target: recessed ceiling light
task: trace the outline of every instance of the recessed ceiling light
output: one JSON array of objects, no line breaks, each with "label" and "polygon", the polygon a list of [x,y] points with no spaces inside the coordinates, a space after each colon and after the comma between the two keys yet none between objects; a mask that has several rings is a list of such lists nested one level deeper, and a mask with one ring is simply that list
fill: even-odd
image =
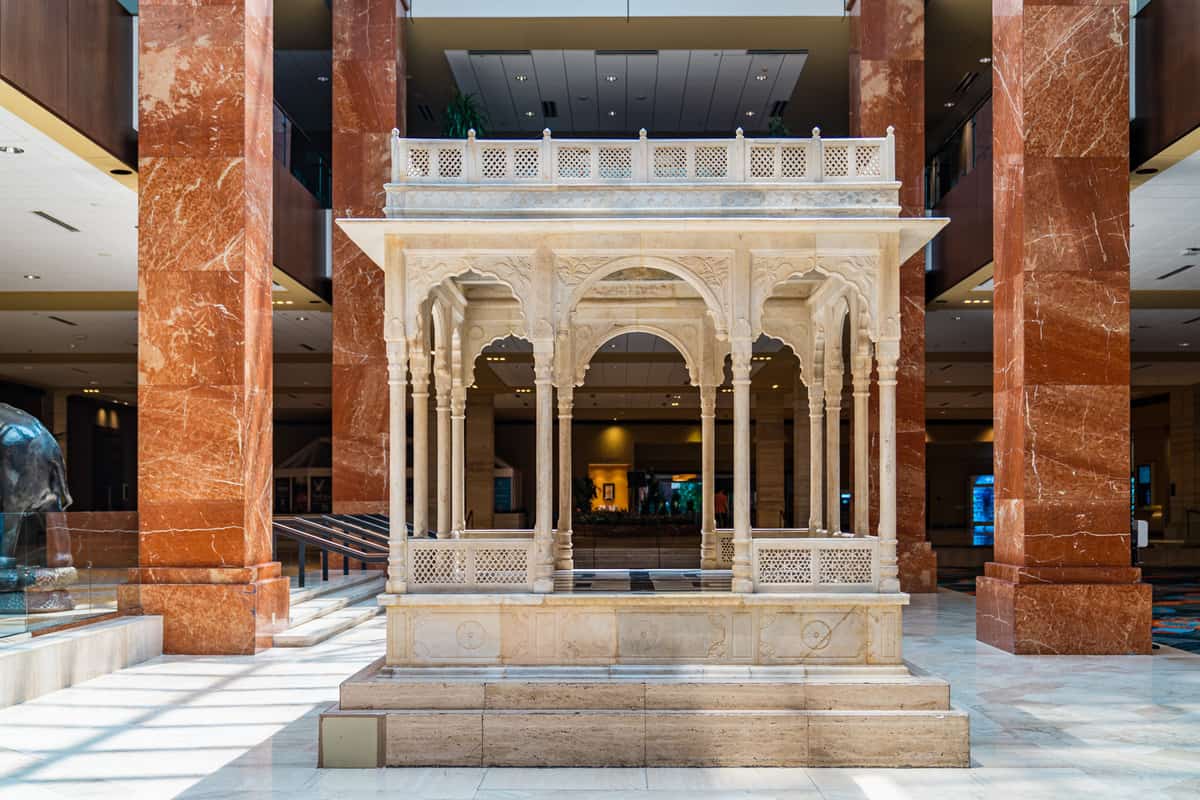
[{"label": "recessed ceiling light", "polygon": [[616,113],[615,110],[609,110],[606,114],[610,117],[615,117]]},{"label": "recessed ceiling light", "polygon": [[768,75],[765,71],[755,76],[755,81],[765,81],[768,79]]},{"label": "recessed ceiling light", "polygon": [[1182,342],[1178,344],[1181,347],[1189,347],[1191,343],[1186,342]]},{"label": "recessed ceiling light", "polygon": [[531,118],[535,115],[533,111],[527,111],[523,113],[527,118]]},{"label": "recessed ceiling light", "polygon": [[527,74],[522,73],[518,73],[513,76],[516,81],[520,82],[524,82],[528,81],[529,77]]},{"label": "recessed ceiling light", "polygon": [[978,60],[980,64],[989,64],[993,61],[991,57],[982,57]]},{"label": "recessed ceiling light", "polygon": [[40,275],[30,273],[23,275],[23,278],[27,280],[37,280],[42,279]]},{"label": "recessed ceiling light", "polygon": [[301,315],[301,316],[296,317],[297,321],[307,321],[309,317]]},{"label": "recessed ceiling light", "polygon": [[774,389],[778,389],[780,388],[780,384],[772,384],[771,388]]},{"label": "recessed ceiling light", "polygon": [[23,148],[13,145],[4,145],[0,147],[0,153],[9,154],[21,154],[25,152]]},{"label": "recessed ceiling light", "polygon": [[754,117],[756,113],[756,112],[752,110],[749,110],[745,112],[745,116],[748,117]]},{"label": "recessed ceiling light", "polygon": [[943,104],[945,108],[951,108],[955,107],[956,103],[952,101],[947,101]]},{"label": "recessed ceiling light", "polygon": [[956,321],[960,321],[961,320],[961,316],[960,315],[956,315],[952,318]]},{"label": "recessed ceiling light", "polygon": [[618,81],[618,76],[614,74],[609,74],[604,76],[604,80],[609,83],[614,83]]},{"label": "recessed ceiling light", "polygon": [[318,75],[316,78],[317,82],[326,83],[330,80],[329,76],[323,75]]}]

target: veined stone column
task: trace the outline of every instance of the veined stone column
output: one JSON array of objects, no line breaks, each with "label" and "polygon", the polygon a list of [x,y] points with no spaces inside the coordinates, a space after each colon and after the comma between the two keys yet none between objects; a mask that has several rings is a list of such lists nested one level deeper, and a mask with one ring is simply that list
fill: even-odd
[{"label": "veined stone column", "polygon": [[978,580],[977,637],[983,641],[1014,653],[1113,654],[1150,653],[1151,589],[1131,563],[1129,504],[1130,449],[1129,248],[1129,4],[1123,0],[1057,4],[1042,0],[1008,0],[993,7],[995,301],[994,362],[996,557]]},{"label": "veined stone column", "polygon": [[841,531],[840,491],[841,487],[840,448],[841,404],[844,373],[840,364],[826,364],[825,410],[826,436],[825,435],[826,469],[825,483],[826,523],[828,531],[837,532]]},{"label": "veined stone column", "polygon": [[853,428],[854,452],[853,465],[854,469],[853,484],[853,532],[861,535],[870,533],[869,517],[870,497],[869,410],[871,363],[869,343],[855,355],[852,367],[853,397]]},{"label": "veined stone column", "polygon": [[558,387],[558,412],[559,434],[558,460],[559,466],[559,516],[554,538],[554,560],[555,570],[573,570],[573,553],[572,534],[573,512],[572,469],[572,447],[573,385]]},{"label": "veined stone column", "polygon": [[[388,366],[383,337],[384,275],[337,225],[333,226],[332,258],[333,321],[332,388],[332,476],[333,510],[337,513],[383,513],[389,505],[387,454],[388,448]],[[332,6],[332,204],[334,218],[380,217],[384,201],[383,184],[389,180],[389,142],[392,129],[405,130],[405,89],[402,22],[395,0],[336,0]]]},{"label": "veined stone column", "polygon": [[733,343],[732,361],[732,378],[734,398],[734,553],[732,569],[732,592],[749,593],[754,591],[751,560],[750,481],[750,425],[751,421],[750,396],[751,342],[739,340]]},{"label": "veined stone column", "polygon": [[897,512],[896,419],[896,382],[899,345],[894,341],[884,341],[879,344],[878,352],[879,418],[879,525],[878,532],[880,552],[880,592],[900,592],[897,556],[896,516]]},{"label": "veined stone column", "polygon": [[139,296],[138,398],[139,546],[138,586],[122,587],[122,607],[140,606],[145,613],[162,616],[164,652],[193,654],[250,654],[267,646],[288,620],[288,580],[271,559],[272,413],[272,204],[273,24],[271,3],[260,0],[227,0],[200,5],[163,0],[143,0],[140,7],[139,70],[140,103],[138,280]]},{"label": "veined stone column", "polygon": [[534,562],[532,566],[534,579],[534,591],[540,593],[552,593],[554,562],[552,524],[553,496],[553,340],[534,342],[534,360],[536,403],[536,502],[534,536]]},{"label": "veined stone column", "polygon": [[702,447],[701,481],[702,485],[701,530],[701,569],[716,569],[719,561],[718,544],[716,533],[715,510],[715,481],[716,397],[717,387],[713,385],[701,385],[700,392]]},{"label": "veined stone column", "polygon": [[[889,126],[895,127],[895,176],[901,183],[899,198],[902,216],[924,216],[925,120],[925,0],[855,0],[847,6],[850,19],[850,130],[852,136],[884,137]],[[901,575],[906,592],[936,592],[936,556],[926,537],[925,491],[925,269],[923,249],[901,264],[899,321],[901,330],[897,393],[897,494]]]},{"label": "veined stone column", "polygon": [[412,382],[413,426],[413,526],[415,536],[424,536],[429,529],[429,508],[428,493],[429,485],[428,398],[430,362],[428,351],[423,350],[411,350],[410,355]]},{"label": "veined stone column", "polygon": [[793,504],[792,527],[803,528],[809,523],[810,511],[810,503],[809,488],[812,478],[810,461],[810,431],[808,426],[807,399],[807,390],[797,369],[794,382],[792,415],[793,445]]},{"label": "veined stone column", "polygon": [[440,344],[434,349],[434,369],[436,392],[437,508],[436,530],[438,538],[449,538],[452,534],[450,476],[451,462],[451,431],[450,406],[452,382],[445,346]]}]

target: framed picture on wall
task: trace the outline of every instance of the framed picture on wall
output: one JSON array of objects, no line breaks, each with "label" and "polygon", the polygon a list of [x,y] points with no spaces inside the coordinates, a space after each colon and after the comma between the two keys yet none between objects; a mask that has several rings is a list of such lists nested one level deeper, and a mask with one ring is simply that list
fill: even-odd
[{"label": "framed picture on wall", "polygon": [[604,483],[602,490],[602,498],[604,503],[611,503],[615,501],[615,483]]}]

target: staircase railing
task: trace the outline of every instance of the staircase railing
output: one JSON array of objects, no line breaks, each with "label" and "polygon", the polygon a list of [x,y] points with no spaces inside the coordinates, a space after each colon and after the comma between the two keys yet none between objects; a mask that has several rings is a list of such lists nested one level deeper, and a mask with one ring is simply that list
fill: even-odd
[{"label": "staircase railing", "polygon": [[358,561],[363,571],[370,564],[386,565],[388,554],[386,522],[381,522],[372,515],[322,515],[317,517],[284,516],[273,519],[273,558],[278,561],[278,540],[282,537],[295,542],[298,550],[298,581],[301,588],[306,586],[306,556],[309,545],[320,550],[322,582],[329,580],[329,557],[331,553],[342,556],[342,573],[348,576],[351,561]]}]

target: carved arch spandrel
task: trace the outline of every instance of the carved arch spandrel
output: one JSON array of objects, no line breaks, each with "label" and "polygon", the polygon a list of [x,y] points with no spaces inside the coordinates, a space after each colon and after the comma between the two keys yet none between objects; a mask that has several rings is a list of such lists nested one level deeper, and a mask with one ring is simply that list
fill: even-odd
[{"label": "carved arch spandrel", "polygon": [[533,291],[534,275],[534,251],[468,251],[412,250],[406,252],[406,274],[408,278],[405,313],[408,320],[414,319],[421,304],[435,287],[444,281],[471,272],[489,277],[507,286],[519,303],[522,317],[528,328],[528,320],[538,318],[540,309],[529,308],[537,294]]},{"label": "carved arch spandrel", "polygon": [[826,255],[807,251],[751,250],[751,311],[755,330],[761,330],[764,306],[779,285],[791,279],[815,273],[837,281],[849,289],[860,303],[869,320],[868,329],[873,340],[878,334],[877,284],[878,280],[879,257],[867,254],[849,255]]},{"label": "carved arch spandrel", "polygon": [[725,338],[729,329],[731,277],[734,261],[733,251],[704,251],[600,252],[559,250],[555,253],[557,268],[556,319],[566,319],[573,313],[590,288],[609,275],[627,268],[640,267],[660,270],[686,281],[704,301],[718,338]]},{"label": "carved arch spandrel", "polygon": [[474,384],[477,359],[488,346],[511,336],[524,339],[526,335],[525,324],[521,318],[503,319],[471,320],[468,306],[468,316],[465,326],[465,335],[463,343],[463,368],[464,384],[469,387]]}]

